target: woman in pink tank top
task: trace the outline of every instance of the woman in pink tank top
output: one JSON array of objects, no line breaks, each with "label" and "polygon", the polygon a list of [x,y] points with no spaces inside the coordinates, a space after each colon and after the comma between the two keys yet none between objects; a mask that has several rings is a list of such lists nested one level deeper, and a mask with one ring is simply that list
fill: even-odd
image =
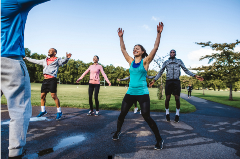
[{"label": "woman in pink tank top", "polygon": [[[88,94],[89,92],[89,100],[90,110],[88,114],[86,115],[92,115],[94,114],[93,109],[93,104],[92,99],[93,91],[94,91],[94,95],[96,107],[96,111],[95,116],[98,116],[99,114],[99,106],[98,95],[100,87],[100,80],[99,76],[100,72],[101,72],[103,76],[109,85],[110,87],[111,85],[111,84],[108,79],[106,75],[103,70],[102,66],[98,64],[99,58],[99,57],[95,55],[93,59],[94,64],[90,66],[89,67],[76,82],[77,83],[90,71],[89,89]],[[95,89],[95,91],[93,90]]]}]

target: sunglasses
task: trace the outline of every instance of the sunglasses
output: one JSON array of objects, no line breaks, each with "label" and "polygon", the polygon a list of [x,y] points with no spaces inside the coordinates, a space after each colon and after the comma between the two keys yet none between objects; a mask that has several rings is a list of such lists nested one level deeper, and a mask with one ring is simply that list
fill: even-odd
[{"label": "sunglasses", "polygon": [[176,53],[174,52],[169,52],[172,53]]}]

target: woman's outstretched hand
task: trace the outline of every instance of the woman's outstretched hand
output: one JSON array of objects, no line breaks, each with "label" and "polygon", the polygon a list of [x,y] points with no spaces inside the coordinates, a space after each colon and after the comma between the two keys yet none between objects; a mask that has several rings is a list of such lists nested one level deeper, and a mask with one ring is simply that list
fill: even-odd
[{"label": "woman's outstretched hand", "polygon": [[149,87],[153,87],[151,86],[156,82],[154,80],[149,83]]},{"label": "woman's outstretched hand", "polygon": [[124,30],[121,29],[123,28],[119,28],[118,31],[118,36],[121,37],[123,36]]},{"label": "woman's outstretched hand", "polygon": [[69,58],[70,58],[72,54],[70,52],[69,55],[66,51],[66,57]]},{"label": "woman's outstretched hand", "polygon": [[111,86],[111,83],[109,83],[109,86]]},{"label": "woman's outstretched hand", "polygon": [[157,25],[157,32],[160,33],[162,32],[164,26],[162,22],[159,22],[159,25]]},{"label": "woman's outstretched hand", "polygon": [[117,81],[120,81],[120,79],[117,79]]},{"label": "woman's outstretched hand", "polygon": [[75,82],[78,83],[79,83],[80,79],[79,79]]}]

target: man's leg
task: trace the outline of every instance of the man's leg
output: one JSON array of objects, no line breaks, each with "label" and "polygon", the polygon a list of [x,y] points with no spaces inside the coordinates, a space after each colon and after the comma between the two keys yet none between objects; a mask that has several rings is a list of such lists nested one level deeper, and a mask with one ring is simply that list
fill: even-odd
[{"label": "man's leg", "polygon": [[31,91],[30,80],[28,72],[24,61],[20,58],[13,59],[1,57],[1,88],[7,100],[8,109],[10,118],[9,131],[9,157],[13,157],[17,156],[22,155],[22,151],[23,147],[26,143],[26,136],[30,118],[32,114],[31,99]]},{"label": "man's leg", "polygon": [[166,120],[169,121],[170,121],[169,107],[169,103],[171,96],[172,95],[166,95],[165,105],[166,115]]},{"label": "man's leg", "polygon": [[180,96],[176,95],[175,94],[176,107],[176,111],[175,122],[179,122],[179,118],[180,108]]},{"label": "man's leg", "polygon": [[60,102],[58,98],[56,93],[51,93],[51,96],[55,102],[57,108],[60,108]]},{"label": "man's leg", "polygon": [[45,112],[45,108],[46,98],[47,93],[41,93],[41,112]]}]

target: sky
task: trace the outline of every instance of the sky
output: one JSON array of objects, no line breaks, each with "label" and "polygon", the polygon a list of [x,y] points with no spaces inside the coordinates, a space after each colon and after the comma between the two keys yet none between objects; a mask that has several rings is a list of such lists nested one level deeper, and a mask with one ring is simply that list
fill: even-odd
[{"label": "sky", "polygon": [[[164,22],[164,28],[162,34],[159,48],[156,55],[160,57],[167,55],[171,49],[175,49],[177,53],[177,58],[182,60],[187,68],[192,68],[208,64],[208,60],[199,61],[200,57],[215,52],[208,48],[203,48],[195,42],[232,43],[240,39],[240,0],[200,0],[196,1],[188,0],[124,0],[120,1],[104,0],[52,0],[39,5],[32,9],[29,13],[25,29],[25,48],[29,48],[32,53],[45,54],[45,56],[50,48],[56,48],[58,52],[57,56],[60,57],[66,56],[66,52],[72,53],[72,59],[80,60],[86,63],[92,62],[93,56],[98,54],[99,58],[99,63],[106,66],[111,64],[115,66],[121,66],[125,68],[130,68],[122,54],[120,47],[120,43],[117,31],[119,27],[124,29],[124,41],[128,54],[133,57],[133,49],[134,45],[139,44],[143,45],[149,54],[153,48],[157,34],[157,26],[160,22]],[[153,60],[149,68],[158,70]],[[240,51],[240,45],[235,48],[235,51]]]}]

